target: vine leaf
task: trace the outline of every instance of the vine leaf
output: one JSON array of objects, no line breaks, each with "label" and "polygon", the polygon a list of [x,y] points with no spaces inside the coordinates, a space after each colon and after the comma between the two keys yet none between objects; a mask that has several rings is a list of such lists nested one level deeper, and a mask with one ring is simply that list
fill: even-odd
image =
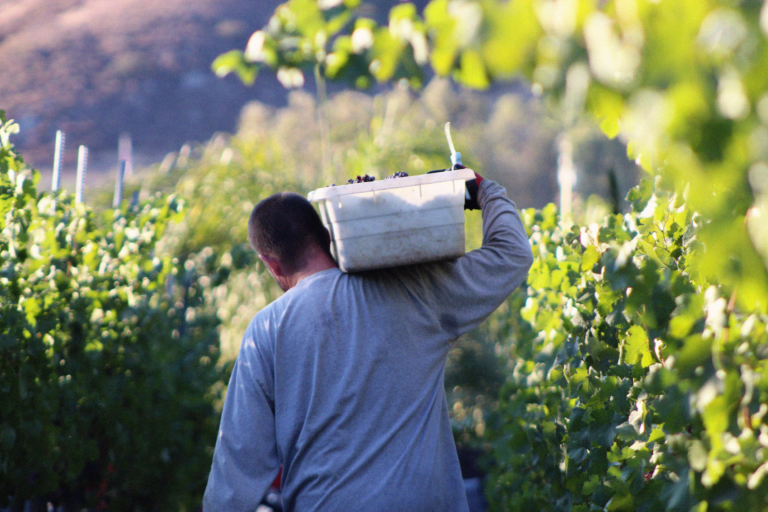
[{"label": "vine leaf", "polygon": [[591,271],[596,263],[600,261],[601,254],[594,245],[589,245],[585,250],[582,257],[581,267],[582,271]]},{"label": "vine leaf", "polygon": [[646,332],[642,327],[635,325],[628,330],[622,344],[622,362],[633,364],[639,363],[645,368],[653,364],[654,360],[649,345],[649,340]]},{"label": "vine leaf", "polygon": [[648,179],[643,179],[637,187],[633,188],[628,194],[626,199],[631,203],[634,212],[642,212],[646,207],[653,196],[654,190],[654,184],[652,180]]}]

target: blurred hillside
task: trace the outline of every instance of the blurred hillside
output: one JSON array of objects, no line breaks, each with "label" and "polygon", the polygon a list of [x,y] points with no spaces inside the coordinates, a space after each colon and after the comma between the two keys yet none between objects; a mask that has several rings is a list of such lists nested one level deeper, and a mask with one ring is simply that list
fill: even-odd
[{"label": "blurred hillside", "polygon": [[[244,46],[252,32],[264,25],[280,0],[1,0],[0,5],[0,108],[22,125],[16,144],[30,164],[43,170],[51,167],[55,133],[59,128],[67,133],[66,165],[71,170],[76,158],[76,145],[85,144],[91,151],[91,170],[115,165],[118,134],[131,133],[139,163],[150,163],[189,140],[207,140],[215,131],[233,131],[242,105],[253,99],[276,106],[286,103],[286,93],[271,75],[260,76],[255,86],[248,89],[233,77],[218,79],[210,70],[210,64],[219,53]],[[395,1],[378,2],[371,17],[384,18]]]},{"label": "blurred hillside", "polygon": [[[261,73],[253,87],[245,87],[233,75],[221,80],[209,68],[216,56],[233,48],[244,48],[250,34],[265,24],[281,0],[0,0],[0,108],[21,124],[21,133],[14,141],[29,164],[43,172],[42,188],[49,188],[56,129],[67,134],[63,186],[73,191],[77,145],[89,146],[88,188],[111,182],[117,167],[117,140],[123,131],[132,134],[135,167],[150,167],[191,141],[206,142],[216,133],[261,130],[285,133],[277,138],[286,155],[287,172],[318,176],[321,147],[306,151],[320,136],[314,103],[306,99],[293,102],[271,72]],[[371,106],[384,100],[373,95],[355,94],[349,105],[344,98],[329,105],[329,128],[337,146],[346,136],[353,145],[364,132],[376,141],[375,158],[358,162],[336,158],[334,165],[358,167],[357,172],[376,172],[373,166],[396,164],[381,155],[406,153],[435,155],[434,166],[444,165],[446,147],[440,126],[447,121],[454,123],[456,141],[475,165],[516,193],[521,206],[543,206],[557,197],[557,140],[563,128],[521,83],[494,87],[482,94],[460,94],[445,81],[436,81],[409,100],[386,100],[384,111],[374,115]],[[585,201],[592,193],[609,197],[607,175],[611,169],[618,172],[621,194],[636,182],[624,148],[586,128],[571,134],[577,148],[575,156],[581,171],[577,191]],[[369,7],[365,15],[384,21],[396,0],[386,0]],[[254,123],[249,102],[282,111],[284,115],[265,116]],[[424,98],[411,123],[409,102],[424,94]],[[376,115],[385,121],[381,132],[368,133]],[[342,91],[344,84],[330,84],[331,97]],[[303,87],[313,97],[314,83]],[[424,139],[425,147],[412,146],[414,141]],[[301,161],[307,153],[312,164]],[[294,119],[287,130],[285,119]],[[402,133],[402,141],[392,133]]]}]

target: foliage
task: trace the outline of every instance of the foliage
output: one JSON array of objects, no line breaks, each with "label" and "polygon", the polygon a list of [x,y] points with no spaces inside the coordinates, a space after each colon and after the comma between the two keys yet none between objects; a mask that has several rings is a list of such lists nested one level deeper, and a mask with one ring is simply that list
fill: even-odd
[{"label": "foliage", "polygon": [[[744,307],[768,312],[768,213],[765,209],[768,184],[768,76],[764,72],[768,54],[768,3],[751,0],[736,3],[724,0],[689,1],[623,0],[596,2],[592,0],[479,0],[431,0],[420,17],[413,4],[404,3],[392,9],[388,27],[378,27],[371,20],[356,17],[356,3],[291,0],[279,7],[265,29],[253,35],[239,65],[245,70],[269,67],[288,72],[311,64],[330,79],[343,79],[358,86],[404,78],[414,85],[421,84],[422,67],[428,64],[439,75],[449,75],[465,86],[482,89],[521,74],[529,79],[536,94],[547,92],[567,124],[585,110],[597,118],[608,136],[619,136],[629,144],[629,155],[651,173],[662,176],[665,188],[687,194],[688,206],[708,219],[698,235],[707,248],[695,263],[699,271],[732,290],[738,289],[737,300]],[[283,80],[286,85],[299,86],[299,81]],[[231,70],[214,63],[221,74]]]},{"label": "foliage", "polygon": [[768,364],[768,316],[757,311],[738,310],[736,296],[691,269],[704,248],[698,236],[702,220],[679,196],[667,194],[647,181],[629,194],[635,208],[632,214],[608,216],[602,224],[585,227],[560,225],[555,207],[523,212],[535,257],[526,289],[509,300],[525,303],[518,321],[530,327],[518,329],[517,340],[507,349],[514,368],[487,429],[495,465],[488,490],[494,510],[634,510],[724,510],[757,511],[767,508],[768,482],[764,477],[768,466]]},{"label": "foliage", "polygon": [[27,498],[40,498],[72,508],[101,507],[106,499],[111,510],[158,510],[199,504],[210,465],[210,457],[218,423],[213,404],[218,394],[213,386],[223,378],[227,370],[218,365],[217,319],[209,314],[203,292],[215,285],[215,277],[201,276],[196,267],[204,262],[190,259],[181,263],[157,252],[155,246],[170,222],[179,219],[184,204],[174,197],[156,196],[145,202],[105,212],[103,221],[67,194],[36,194],[37,171],[28,169],[7,138],[17,127],[0,116],[0,331],[0,501],[13,500],[12,508],[20,510]]}]

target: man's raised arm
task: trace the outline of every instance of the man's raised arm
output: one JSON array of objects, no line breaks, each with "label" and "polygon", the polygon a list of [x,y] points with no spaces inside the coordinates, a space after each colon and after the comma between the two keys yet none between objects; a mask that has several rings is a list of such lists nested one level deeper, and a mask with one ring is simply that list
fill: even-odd
[{"label": "man's raised arm", "polygon": [[489,179],[482,179],[478,187],[477,198],[482,210],[483,224],[483,243],[481,247],[453,261],[431,266],[426,274],[425,295],[446,331],[453,337],[457,337],[475,327],[496,309],[526,278],[533,259],[531,248],[523,225],[515,205],[507,196],[503,187]]}]

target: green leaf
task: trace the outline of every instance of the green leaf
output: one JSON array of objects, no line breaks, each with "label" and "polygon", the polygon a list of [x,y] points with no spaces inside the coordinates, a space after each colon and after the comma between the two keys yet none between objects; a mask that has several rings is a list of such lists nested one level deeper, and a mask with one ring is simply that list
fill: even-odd
[{"label": "green leaf", "polygon": [[587,272],[592,271],[593,267],[600,261],[601,254],[594,245],[589,245],[584,251],[582,255],[581,268],[582,271]]},{"label": "green leaf", "polygon": [[730,405],[725,396],[718,396],[709,403],[705,408],[702,417],[709,436],[718,436],[727,430],[730,417],[729,411]]},{"label": "green leaf", "polygon": [[318,33],[325,28],[325,21],[322,13],[318,6],[317,0],[289,0],[287,5],[293,15],[292,20],[295,24],[295,28],[298,33],[313,40]]},{"label": "green leaf", "polygon": [[693,470],[700,472],[704,471],[707,466],[708,456],[708,452],[701,440],[694,440],[690,445],[688,449],[688,460]]},{"label": "green leaf", "polygon": [[683,377],[690,377],[698,366],[705,364],[711,358],[712,350],[712,337],[705,338],[698,334],[687,337],[681,350],[675,354],[675,359],[674,366]]},{"label": "green leaf", "polygon": [[85,349],[86,352],[99,352],[103,351],[104,347],[102,343],[99,340],[93,339],[86,344]]},{"label": "green leaf", "polygon": [[633,211],[638,213],[644,210],[654,193],[654,184],[652,180],[648,179],[642,179],[638,185],[630,190],[627,196],[627,201],[631,203]]},{"label": "green leaf", "polygon": [[389,18],[396,21],[402,19],[412,19],[416,18],[417,14],[416,7],[411,3],[406,2],[399,5],[394,6],[390,11]]},{"label": "green leaf", "polygon": [[622,342],[622,355],[621,362],[632,364],[640,363],[645,368],[654,363],[653,356],[649,346],[649,341],[647,333],[642,327],[636,325],[629,328]]},{"label": "green leaf", "polygon": [[430,31],[433,45],[430,54],[430,61],[433,68],[438,75],[445,75],[449,73],[453,67],[458,50],[458,43],[456,38],[453,33],[456,23],[452,16],[448,13],[448,0],[434,0],[428,3],[424,11],[424,16],[427,29]]},{"label": "green leaf", "polygon": [[600,84],[593,81],[589,89],[587,99],[587,104],[588,108],[599,121],[601,130],[610,138],[616,137],[620,131],[620,122],[624,109],[624,99],[618,92],[611,90]]},{"label": "green leaf", "polygon": [[620,124],[618,119],[614,118],[605,118],[600,122],[599,126],[601,130],[608,138],[612,139],[616,137],[620,132]]},{"label": "green leaf", "polygon": [[466,86],[477,89],[484,89],[488,87],[490,83],[482,57],[477,51],[468,50],[461,53],[460,58],[460,68],[458,72],[458,80]]},{"label": "green leaf", "polygon": [[488,2],[482,3],[487,36],[482,43],[482,53],[489,75],[497,77],[510,78],[516,74],[525,74],[529,75],[535,58],[536,50],[542,30],[534,8],[534,3],[530,1],[514,1],[510,2]]},{"label": "green leaf", "polygon": [[631,494],[628,492],[623,492],[623,493],[614,495],[605,510],[611,512],[628,511],[626,512],[635,511],[637,508]]},{"label": "green leaf", "polygon": [[388,80],[394,75],[397,68],[402,51],[402,45],[400,41],[394,38],[386,28],[380,28],[375,32],[374,39],[374,45],[371,51],[372,58],[370,68],[371,74],[379,81],[384,81]]},{"label": "green leaf", "polygon": [[584,448],[577,448],[569,453],[569,458],[575,462],[580,463],[584,461],[589,455],[589,451]]},{"label": "green leaf", "polygon": [[648,440],[649,443],[659,441],[661,441],[665,439],[665,435],[663,429],[657,426],[653,428]]},{"label": "green leaf", "polygon": [[588,481],[583,484],[581,495],[590,495],[595,492],[595,491],[600,485],[600,478],[596,475],[590,475],[590,476]]},{"label": "green leaf", "polygon": [[254,64],[248,63],[244,58],[243,52],[239,50],[233,50],[220,55],[212,63],[211,68],[217,76],[222,77],[226,76],[232,72],[236,73],[241,80],[246,85],[253,85],[258,72],[258,67]]},{"label": "green leaf", "polygon": [[687,507],[683,508],[683,506],[689,498],[689,484],[687,475],[688,471],[687,471],[681,476],[680,480],[665,487],[661,497],[661,498],[666,505],[666,511],[687,510],[689,509]]},{"label": "green leaf", "polygon": [[23,307],[26,314],[26,318],[30,325],[35,326],[37,325],[37,318],[38,314],[42,311],[39,300],[34,297],[30,297],[23,301]]}]

